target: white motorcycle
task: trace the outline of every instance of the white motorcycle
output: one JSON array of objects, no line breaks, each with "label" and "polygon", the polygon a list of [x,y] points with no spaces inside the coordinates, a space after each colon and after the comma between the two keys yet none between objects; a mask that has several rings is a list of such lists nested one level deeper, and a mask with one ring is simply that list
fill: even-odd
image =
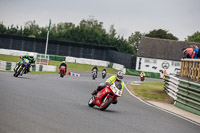
[{"label": "white motorcycle", "polygon": [[102,78],[103,80],[106,76],[106,71],[102,71]]},{"label": "white motorcycle", "polygon": [[95,69],[93,69],[92,74],[92,78],[94,81],[96,77],[97,79],[97,70]]}]

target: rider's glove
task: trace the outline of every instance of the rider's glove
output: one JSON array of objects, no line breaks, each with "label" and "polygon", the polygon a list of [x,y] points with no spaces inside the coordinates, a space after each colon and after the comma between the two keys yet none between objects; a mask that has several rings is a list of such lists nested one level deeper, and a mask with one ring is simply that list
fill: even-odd
[{"label": "rider's glove", "polygon": [[32,67],[36,66],[35,65],[35,63],[31,64]]},{"label": "rider's glove", "polygon": [[106,82],[106,86],[110,86],[110,83],[108,82]]}]

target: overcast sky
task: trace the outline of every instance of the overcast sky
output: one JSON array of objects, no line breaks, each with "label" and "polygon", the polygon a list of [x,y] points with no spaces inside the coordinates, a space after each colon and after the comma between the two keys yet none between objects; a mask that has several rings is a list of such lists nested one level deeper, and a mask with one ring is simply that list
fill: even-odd
[{"label": "overcast sky", "polygon": [[108,32],[110,25],[114,24],[114,27],[119,35],[126,38],[136,31],[140,31],[142,33],[148,33],[155,29],[162,29],[166,30],[170,33],[182,40],[188,36],[193,34],[197,31],[200,31],[200,0],[0,0],[0,22],[9,27],[11,24],[24,26],[25,22],[35,20],[39,26],[47,26],[50,18],[54,24],[61,22],[71,22],[77,25],[83,19],[88,19],[91,15],[100,22],[103,22],[103,26]]}]

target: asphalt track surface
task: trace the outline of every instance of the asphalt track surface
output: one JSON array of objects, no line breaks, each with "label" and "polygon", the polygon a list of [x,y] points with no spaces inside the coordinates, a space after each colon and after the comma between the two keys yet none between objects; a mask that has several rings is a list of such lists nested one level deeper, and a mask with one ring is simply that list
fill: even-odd
[{"label": "asphalt track surface", "polygon": [[[98,84],[105,81],[98,75],[97,80],[92,80],[91,76],[89,72],[80,72],[81,77],[76,77],[68,76],[61,78],[56,74],[34,75],[24,75],[21,77],[13,77],[13,73],[5,72],[0,72],[0,133],[199,133],[200,129],[200,126],[185,120],[163,111],[145,104],[129,94],[125,88],[123,95],[118,99],[119,101],[117,105],[110,105],[105,111],[101,111],[96,107],[88,107],[88,101],[91,96],[91,92],[95,89]],[[132,81],[139,81],[138,77],[125,76],[124,80],[125,82]],[[148,79],[145,81],[159,81],[154,79]]]}]

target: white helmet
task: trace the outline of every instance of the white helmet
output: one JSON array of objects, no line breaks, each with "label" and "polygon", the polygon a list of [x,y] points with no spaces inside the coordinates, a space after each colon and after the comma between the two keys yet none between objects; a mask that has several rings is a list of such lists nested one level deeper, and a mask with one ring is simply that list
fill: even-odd
[{"label": "white helmet", "polygon": [[62,61],[62,63],[65,63],[65,61]]},{"label": "white helmet", "polygon": [[117,76],[117,80],[122,80],[123,78],[123,72],[122,71],[118,71]]},{"label": "white helmet", "polygon": [[28,53],[29,57],[32,57],[33,59],[34,55],[33,53],[29,53],[29,55]]}]

